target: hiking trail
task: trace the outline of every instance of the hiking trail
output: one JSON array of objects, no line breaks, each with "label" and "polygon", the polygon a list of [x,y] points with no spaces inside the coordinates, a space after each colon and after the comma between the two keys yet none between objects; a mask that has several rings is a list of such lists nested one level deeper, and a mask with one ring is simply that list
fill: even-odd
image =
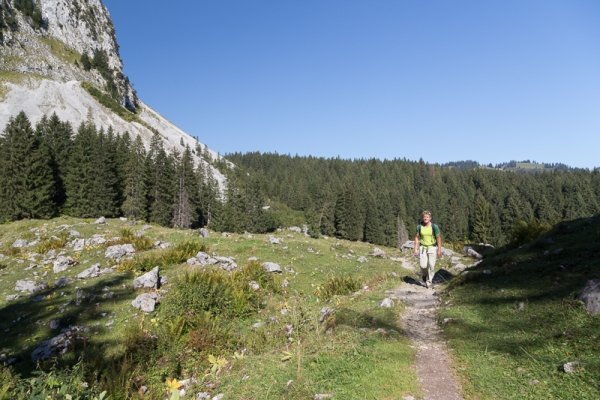
[{"label": "hiking trail", "polygon": [[[400,300],[408,305],[405,312],[401,318],[403,329],[407,336],[413,340],[417,351],[415,368],[425,400],[462,400],[459,387],[453,376],[448,355],[448,350],[441,334],[443,330],[438,326],[436,317],[440,301],[435,289],[428,289],[419,281],[406,277],[404,282],[399,288],[388,291],[392,298]],[[410,261],[405,258],[401,261],[405,269],[417,271]],[[404,400],[413,400],[412,396],[405,396]]]}]

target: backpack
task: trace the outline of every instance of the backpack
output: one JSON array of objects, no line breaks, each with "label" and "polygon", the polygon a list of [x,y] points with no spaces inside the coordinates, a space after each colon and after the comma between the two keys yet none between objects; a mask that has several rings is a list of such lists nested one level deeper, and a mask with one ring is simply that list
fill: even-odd
[{"label": "backpack", "polygon": [[[433,233],[435,239],[435,231],[436,227],[437,227],[439,231],[439,227],[431,220],[432,233]],[[421,224],[420,222],[417,227],[417,229],[420,236],[421,234],[421,229],[423,226],[422,222]],[[432,245],[435,247],[437,247],[437,242]]]}]

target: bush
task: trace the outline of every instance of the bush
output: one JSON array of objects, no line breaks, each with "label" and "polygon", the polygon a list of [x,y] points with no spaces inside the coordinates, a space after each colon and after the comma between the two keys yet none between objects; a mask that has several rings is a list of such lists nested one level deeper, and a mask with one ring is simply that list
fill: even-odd
[{"label": "bush", "polygon": [[66,244],[67,242],[66,238],[56,239],[52,239],[51,237],[51,239],[44,241],[37,246],[36,248],[36,252],[43,254],[53,249],[56,250],[63,248]]},{"label": "bush", "polygon": [[347,295],[352,293],[363,287],[360,281],[354,278],[350,277],[333,277],[328,281],[324,284],[316,288],[315,293],[319,298],[323,299],[327,299],[331,298],[336,295]]},{"label": "bush", "polygon": [[518,247],[526,243],[528,243],[536,239],[549,230],[550,230],[551,226],[549,223],[544,222],[534,219],[533,221],[527,222],[520,220],[516,222],[512,234],[511,242],[508,247],[514,248]]}]

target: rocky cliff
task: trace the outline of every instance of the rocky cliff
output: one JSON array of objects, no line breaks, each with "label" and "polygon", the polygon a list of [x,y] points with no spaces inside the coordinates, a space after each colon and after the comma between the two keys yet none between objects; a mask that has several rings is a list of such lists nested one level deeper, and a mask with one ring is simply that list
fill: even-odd
[{"label": "rocky cliff", "polygon": [[[149,143],[155,129],[163,136],[165,148],[182,150],[187,143],[194,150],[199,142],[138,99],[128,78],[124,74],[114,27],[107,8],[99,0],[0,0],[0,130],[4,127],[11,117],[23,109],[34,124],[42,115],[55,113],[63,120],[68,120],[75,127],[88,118],[105,129],[112,125],[116,132],[127,131],[134,136],[141,135],[145,143]],[[222,185],[226,180],[216,169],[210,166],[214,176]],[[207,148],[208,159],[217,159],[220,155]],[[197,162],[210,164],[198,157]]]}]

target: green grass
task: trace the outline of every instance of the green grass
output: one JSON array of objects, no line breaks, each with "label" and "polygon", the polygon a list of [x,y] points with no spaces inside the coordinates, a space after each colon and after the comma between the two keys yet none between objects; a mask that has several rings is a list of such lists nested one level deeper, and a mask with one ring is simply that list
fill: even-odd
[{"label": "green grass", "polygon": [[[80,253],[61,245],[66,231],[77,230],[84,239],[100,233],[117,243],[135,240],[131,232],[137,229],[119,220],[109,219],[107,225],[95,225],[89,220],[62,217],[47,221],[29,220],[0,225],[0,239],[3,251],[12,249],[11,244],[18,238],[36,239],[38,235],[43,240],[34,248],[24,248],[4,257],[0,271],[0,305],[2,309],[0,349],[9,357],[16,357],[19,361],[0,377],[0,395],[5,383],[14,391],[27,385],[36,367],[29,359],[35,344],[58,334],[49,328],[48,322],[58,317],[63,328],[72,325],[94,326],[85,339],[55,363],[48,361],[39,366],[45,373],[36,382],[38,392],[45,390],[72,368],[81,368],[72,374],[90,383],[99,382],[93,390],[107,390],[112,399],[165,399],[166,378],[197,379],[191,390],[226,394],[227,398],[271,398],[304,399],[319,393],[330,393],[339,399],[368,398],[386,399],[420,394],[412,366],[415,351],[404,336],[398,322],[403,308],[383,309],[378,306],[388,289],[399,286],[407,273],[397,261],[375,258],[361,264],[356,259],[373,252],[373,246],[365,243],[308,238],[290,231],[276,232],[284,241],[283,245],[270,245],[268,235],[232,235],[226,238],[215,232],[208,239],[201,239],[197,232],[157,227],[144,231],[144,241],[170,241],[175,247],[162,250],[141,246],[130,271],[122,269],[95,279],[79,280],[59,289],[42,292],[43,298],[35,302],[25,296],[11,302],[4,302],[4,296],[12,294],[16,279],[33,279],[35,271],[52,285],[61,276],[73,277],[96,262],[108,268],[114,263],[104,258],[105,245],[84,248]],[[151,316],[131,308],[131,302],[141,291],[132,291],[132,278],[155,265],[161,265],[160,272],[172,283],[164,288],[177,302],[174,308],[166,299]],[[336,277],[351,276],[371,289],[356,296],[337,294],[326,302],[317,297],[317,289]],[[80,263],[63,273],[53,274],[51,264],[25,271],[34,253],[49,250],[64,251]],[[222,256],[235,257],[239,268],[231,275],[221,272],[217,266],[202,267],[186,265],[185,260],[201,249]],[[265,261],[278,262],[285,271],[280,275],[266,275],[260,263]],[[209,356],[224,357],[226,365],[212,372]],[[332,307],[337,311],[323,323],[319,321],[321,307]],[[189,305],[219,299],[218,307],[205,307],[206,312]],[[75,393],[75,379],[63,379],[67,392]],[[249,290],[249,280],[257,281],[261,288],[256,292]],[[150,389],[143,398],[137,393],[142,384]],[[181,281],[189,285],[176,299]],[[77,287],[85,293],[77,305]],[[384,249],[392,256],[400,255],[395,249]],[[259,263],[245,260],[257,256]],[[112,298],[102,297],[112,291]],[[202,278],[187,279],[195,274]],[[381,327],[386,333],[376,333]]]},{"label": "green grass", "polygon": [[53,55],[64,61],[69,64],[73,64],[76,60],[80,60],[81,54],[67,46],[61,41],[55,38],[51,37],[44,37],[39,39],[40,41],[49,46]]},{"label": "green grass", "polygon": [[[537,240],[510,252],[497,252],[494,257],[487,259],[474,270],[452,281],[445,292],[442,304],[446,304],[441,313],[441,318],[456,318],[444,329],[454,351],[467,398],[536,399],[600,399],[600,315],[589,316],[575,296],[588,280],[600,278],[600,248],[599,244],[600,218],[590,219],[562,222]],[[562,365],[571,361],[580,361],[582,369],[572,374],[564,374]],[[482,270],[491,270],[491,275],[482,274]]]}]

